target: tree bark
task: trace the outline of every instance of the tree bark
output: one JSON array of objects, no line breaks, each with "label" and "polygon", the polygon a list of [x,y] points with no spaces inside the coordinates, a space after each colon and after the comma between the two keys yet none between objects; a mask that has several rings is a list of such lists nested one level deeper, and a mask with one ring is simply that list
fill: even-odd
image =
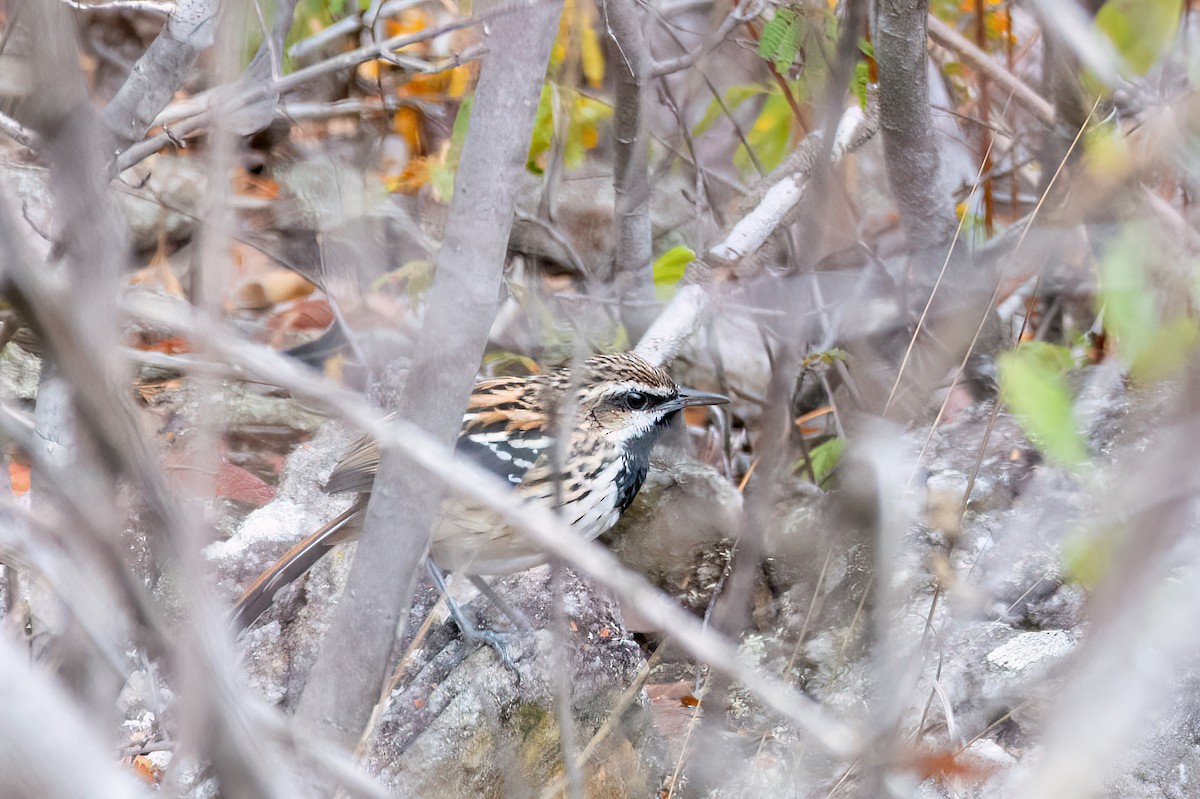
[{"label": "tree bark", "polygon": [[880,124],[890,185],[898,203],[900,217],[908,238],[909,251],[915,254],[939,250],[952,239],[957,225],[950,198],[941,178],[937,136],[933,124],[929,95],[926,53],[928,0],[880,0],[877,11],[875,52],[879,68],[879,92]]},{"label": "tree bark", "polygon": [[615,71],[614,158],[614,220],[616,245],[614,252],[614,287],[621,303],[621,316],[631,340],[640,338],[654,320],[653,262],[647,139],[644,109],[644,94],[649,66],[649,53],[641,28],[641,22],[632,0],[602,0],[601,9],[611,43],[610,60]]},{"label": "tree bark", "polygon": [[[517,183],[526,158],[542,83],[562,7],[557,3],[535,5],[500,17],[493,22],[455,185],[455,192],[418,345],[398,406],[398,416],[419,425],[450,449],[458,433],[498,303]],[[348,584],[297,711],[300,722],[350,746],[357,740],[384,683],[398,625],[405,619],[441,494],[421,470],[409,468],[398,454],[385,448]]]}]

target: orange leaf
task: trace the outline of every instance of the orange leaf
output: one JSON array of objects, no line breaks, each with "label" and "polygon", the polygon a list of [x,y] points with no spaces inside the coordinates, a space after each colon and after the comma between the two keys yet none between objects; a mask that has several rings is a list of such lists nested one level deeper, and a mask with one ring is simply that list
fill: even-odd
[{"label": "orange leaf", "polygon": [[283,269],[278,269],[245,281],[238,287],[236,294],[238,307],[248,309],[260,309],[309,295],[315,288],[312,283],[294,271]]},{"label": "orange leaf", "polygon": [[386,63],[378,59],[361,63],[357,66],[356,71],[359,78],[365,82],[374,82],[378,80],[381,73],[381,64]]},{"label": "orange leaf", "polygon": [[420,127],[421,115],[416,109],[406,106],[402,106],[396,112],[393,119],[393,130],[398,134],[403,137],[411,152],[415,154],[421,152],[421,132]]},{"label": "orange leaf", "polygon": [[182,384],[182,380],[178,378],[172,378],[170,379],[152,382],[137,383],[134,387],[143,401],[149,402],[161,395],[166,391],[178,389]]},{"label": "orange leaf", "polygon": [[468,64],[464,64],[450,70],[446,73],[448,77],[448,84],[446,90],[446,94],[452,98],[462,98],[466,93],[470,86],[472,75],[472,65]]},{"label": "orange leaf", "polygon": [[681,706],[691,708],[697,707],[701,704],[701,700],[692,694],[689,693],[679,698]]},{"label": "orange leaf", "polygon": [[963,760],[955,750],[920,749],[912,751],[901,757],[902,765],[915,772],[921,780],[934,779],[940,781],[952,778],[971,780],[981,779],[989,775],[993,769],[985,764]]},{"label": "orange leaf", "polygon": [[709,411],[706,407],[693,406],[685,408],[683,412],[686,424],[690,426],[702,426],[707,423]]},{"label": "orange leaf", "polygon": [[133,344],[135,348],[146,352],[157,352],[170,355],[176,355],[191,352],[191,348],[186,339],[179,337],[172,337],[151,342],[147,341]]},{"label": "orange leaf", "polygon": [[129,765],[136,775],[148,784],[155,785],[159,783],[162,777],[162,770],[153,764],[153,762],[145,755],[137,755],[131,759]]},{"label": "orange leaf", "polygon": [[16,462],[10,462],[8,466],[11,488],[14,496],[22,496],[26,494],[30,491],[31,481],[30,465]]}]

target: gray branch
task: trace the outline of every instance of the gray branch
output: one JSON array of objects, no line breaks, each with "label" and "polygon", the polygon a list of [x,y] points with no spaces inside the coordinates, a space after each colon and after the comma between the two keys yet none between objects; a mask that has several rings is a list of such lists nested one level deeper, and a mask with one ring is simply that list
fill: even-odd
[{"label": "gray branch", "polygon": [[[414,422],[449,449],[456,437],[497,306],[519,174],[526,157],[542,83],[562,7],[557,4],[539,4],[496,18],[490,29],[490,53],[484,60],[455,186],[455,191],[418,348],[398,406],[398,417]],[[398,452],[385,451],[367,513],[364,530],[346,589],[299,707],[298,716],[304,726],[325,727],[332,736],[350,745],[357,740],[383,685],[396,631],[415,588],[418,568],[428,547],[430,529],[438,504],[438,486],[421,470],[409,469]]]},{"label": "gray branch", "polygon": [[755,253],[783,225],[792,219],[809,186],[809,181],[820,154],[828,152],[834,164],[875,135],[878,122],[874,107],[870,106],[866,115],[855,105],[844,114],[837,128],[831,148],[826,148],[819,131],[809,135],[780,168],[762,180],[752,193],[757,203],[728,230],[724,238],[709,249],[704,262],[697,262],[688,268],[684,284],[639,342],[636,349],[641,356],[656,364],[667,364],[674,358],[684,342],[709,319],[722,284],[716,266],[728,267]]},{"label": "gray branch", "polygon": [[631,338],[640,338],[653,320],[652,302],[654,298],[652,266],[652,232],[649,206],[650,194],[647,141],[644,108],[644,91],[647,81],[649,54],[633,0],[601,0],[601,11],[612,46],[615,78],[614,154],[614,221],[615,225],[614,278],[617,296],[622,301],[621,316]]},{"label": "gray branch", "polygon": [[143,137],[153,124],[155,118],[187,78],[201,53],[213,45],[218,0],[180,0],[175,6],[162,30],[136,64],[126,81],[101,114],[103,122],[116,138],[120,150]]},{"label": "gray branch", "polygon": [[933,124],[927,76],[926,25],[929,0],[881,0],[878,5],[875,53],[879,68],[879,95],[880,123],[890,185],[898,203],[900,217],[908,237],[910,252],[917,252],[929,249],[944,250],[943,244],[953,237],[956,225],[951,197],[942,182],[937,137]]}]

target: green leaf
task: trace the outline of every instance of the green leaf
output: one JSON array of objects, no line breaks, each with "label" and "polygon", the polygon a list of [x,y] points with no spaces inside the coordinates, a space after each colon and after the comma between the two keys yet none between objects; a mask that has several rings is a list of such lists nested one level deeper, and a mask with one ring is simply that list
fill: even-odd
[{"label": "green leaf", "polygon": [[1088,452],[1077,426],[1073,410],[1073,401],[1064,373],[1073,366],[1073,360],[1067,348],[1043,343],[1034,342],[1021,345],[1016,351],[1002,354],[999,358],[1001,396],[1031,441],[1050,459],[1066,466],[1077,467],[1087,462]]},{"label": "green leaf", "polygon": [[1160,316],[1155,296],[1145,276],[1147,254],[1156,252],[1155,233],[1145,226],[1128,225],[1118,240],[1110,247],[1101,264],[1101,279],[1098,300],[1103,310],[1105,327],[1115,337],[1122,360],[1129,365],[1131,377],[1139,381],[1150,381],[1162,379],[1178,373],[1194,350],[1198,337],[1197,323],[1189,317],[1179,317],[1163,322]]},{"label": "green leaf", "polygon": [[676,246],[664,253],[655,260],[652,267],[653,279],[657,298],[662,301],[669,300],[674,294],[678,283],[684,275],[687,267],[696,257],[695,251],[683,246]]},{"label": "green leaf", "polygon": [[866,60],[874,57],[873,43],[860,36],[857,43],[860,53],[865,57],[856,62],[850,83],[850,91],[858,100],[861,108],[865,111],[867,104],[867,89],[870,82],[870,68]]},{"label": "green leaf", "polygon": [[1063,556],[1065,577],[1069,581],[1078,583],[1088,589],[1093,589],[1103,581],[1112,571],[1121,539],[1126,535],[1126,530],[1119,526],[1113,526],[1100,530],[1097,534],[1087,535],[1079,531],[1068,536],[1063,544]]},{"label": "green leaf", "polygon": [[[809,458],[817,484],[821,484],[837,465],[845,449],[845,440],[837,437],[827,440],[811,448],[809,452]],[[799,459],[792,469],[798,472],[804,469],[804,459]]]},{"label": "green leaf", "polygon": [[565,166],[571,170],[582,164],[587,151],[597,144],[599,124],[613,115],[614,111],[612,105],[586,96],[580,92],[566,89],[570,105],[570,116],[563,156]]},{"label": "green leaf", "polygon": [[450,143],[444,162],[432,166],[429,175],[429,182],[440,199],[447,202],[452,198],[455,178],[473,106],[473,96],[469,95],[464,97],[458,109],[452,129]]},{"label": "green leaf", "polygon": [[556,123],[559,114],[567,113],[566,139],[563,143],[563,162],[569,168],[577,167],[582,163],[587,150],[597,144],[599,123],[613,116],[613,109],[611,105],[586,96],[579,92],[547,81],[543,85],[529,151],[527,156],[526,169],[536,174],[542,174],[541,156],[550,150],[558,127]]},{"label": "green leaf", "polygon": [[[725,106],[730,110],[736,108],[750,98],[768,93],[770,90],[763,86],[757,85],[736,85],[729,88],[726,92],[724,99]],[[714,99],[709,105],[704,116],[693,130],[693,135],[702,135],[720,117],[725,113],[720,104]]]},{"label": "green leaf", "polygon": [[865,61],[860,61],[856,63],[851,79],[850,91],[855,96],[859,103],[861,109],[866,110],[867,104],[867,91],[869,83],[869,66]]},{"label": "green leaf", "polygon": [[820,364],[828,365],[836,361],[848,361],[849,355],[845,350],[835,347],[827,350],[819,351],[810,354],[802,360],[802,366],[808,368]]},{"label": "green leaf", "polygon": [[549,82],[545,82],[542,87],[531,142],[526,161],[526,169],[535,174],[543,174],[543,169],[539,163],[540,157],[549,150],[552,144],[554,135],[554,93],[553,88]]},{"label": "green leaf", "polygon": [[1108,0],[1097,13],[1094,22],[1097,31],[1109,38],[1129,69],[1137,75],[1144,75],[1166,54],[1173,45],[1179,26],[1184,0]]},{"label": "green leaf", "polygon": [[1122,356],[1132,363],[1148,347],[1152,333],[1158,322],[1154,299],[1146,284],[1143,273],[1145,255],[1153,245],[1146,230],[1142,226],[1130,225],[1125,227],[1120,238],[1110,246],[1101,265],[1101,283],[1099,297],[1103,309],[1106,328],[1118,338]]},{"label": "green leaf", "polygon": [[1195,320],[1185,317],[1179,317],[1157,327],[1154,331],[1147,348],[1131,366],[1131,377],[1138,382],[1149,382],[1166,379],[1181,373],[1195,349],[1199,331]]},{"label": "green leaf", "polygon": [[[748,142],[764,167],[768,172],[778,166],[791,149],[791,136],[794,119],[790,105],[780,91],[776,90],[770,94],[753,126],[746,136]],[[744,172],[753,170],[753,165],[743,146],[735,154],[733,161],[736,166]]]},{"label": "green leaf", "polygon": [[784,74],[794,61],[799,49],[797,16],[793,10],[788,8],[777,8],[773,17],[764,27],[759,41],[758,55],[768,61],[773,63],[777,72]]}]

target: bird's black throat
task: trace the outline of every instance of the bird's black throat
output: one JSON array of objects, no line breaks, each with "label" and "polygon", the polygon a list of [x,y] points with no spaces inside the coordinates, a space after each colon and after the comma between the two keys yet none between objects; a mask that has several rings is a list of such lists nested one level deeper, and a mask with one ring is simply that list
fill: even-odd
[{"label": "bird's black throat", "polygon": [[622,513],[630,507],[645,480],[649,469],[650,453],[662,434],[668,428],[678,411],[667,414],[657,421],[654,426],[643,434],[625,442],[621,468],[616,476],[617,506]]}]

